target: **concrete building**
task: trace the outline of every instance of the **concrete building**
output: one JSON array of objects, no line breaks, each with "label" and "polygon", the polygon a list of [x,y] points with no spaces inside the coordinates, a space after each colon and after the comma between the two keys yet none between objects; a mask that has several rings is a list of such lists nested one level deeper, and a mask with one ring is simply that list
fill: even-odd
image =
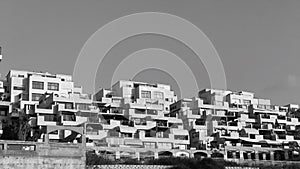
[{"label": "concrete building", "polygon": [[[101,89],[95,95],[84,94],[82,87],[76,87],[71,76],[38,72],[11,70],[6,77],[6,81],[0,81],[0,115],[1,125],[12,122],[20,123],[20,119],[24,117],[29,118],[30,131],[29,138],[36,141],[75,142],[86,141],[87,148],[114,159],[130,158],[143,159],[170,156],[179,156],[200,158],[207,157],[219,158],[239,162],[278,162],[296,160],[300,160],[300,119],[299,105],[291,104],[283,106],[272,105],[269,99],[256,98],[254,93],[242,91],[236,92],[224,90],[206,89],[199,92],[197,97],[178,99],[170,85],[139,82],[122,80],[113,85],[110,89]],[[84,130],[81,132],[76,132],[79,126]]]},{"label": "concrete building", "polygon": [[[189,156],[189,153],[183,150],[187,150],[189,145],[189,134],[187,130],[183,129],[183,123],[181,119],[169,117],[169,106],[177,100],[177,98],[169,85],[159,84],[153,84],[130,81],[120,81],[114,84],[110,90],[102,89],[95,95],[95,98],[99,107],[101,116],[100,120],[103,125],[103,131],[107,132],[103,135],[107,136],[102,139],[102,143],[106,143],[106,148],[110,149],[116,158],[124,158],[127,156],[140,159],[147,157],[156,157],[169,155],[182,156]],[[93,141],[97,144],[96,140]]]},{"label": "concrete building", "polygon": [[201,154],[204,156],[221,157],[231,161],[242,162],[256,162],[260,160],[273,161],[275,160],[280,161],[299,160],[299,142],[300,144],[299,133],[300,122],[298,112],[299,107],[295,105],[280,106],[272,105],[270,99],[263,99],[255,98],[253,93],[247,92],[237,92],[208,89],[198,92],[198,97],[190,99],[182,99],[170,106],[170,116],[183,119],[184,124],[184,128],[190,131],[190,143],[191,149],[212,151],[212,154]]},{"label": "concrete building", "polygon": [[[12,105],[12,109],[8,115],[12,123],[20,123],[20,119],[25,116],[29,118],[29,122],[31,129],[30,137],[37,139],[43,139],[46,126],[56,125],[75,126],[82,125],[88,120],[85,118],[77,117],[78,111],[82,112],[86,111],[82,109],[89,109],[92,104],[92,96],[87,94],[82,94],[82,87],[75,87],[71,75],[53,74],[41,72],[26,71],[12,70],[6,75],[7,91],[8,95],[7,98]],[[61,131],[50,134],[50,139],[56,140],[60,140],[65,137],[71,135],[70,131]]]}]

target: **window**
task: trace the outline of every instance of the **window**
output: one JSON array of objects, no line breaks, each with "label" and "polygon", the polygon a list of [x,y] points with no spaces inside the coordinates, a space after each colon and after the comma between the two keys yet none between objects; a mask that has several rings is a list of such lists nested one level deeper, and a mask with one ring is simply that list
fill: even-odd
[{"label": "window", "polygon": [[76,116],[73,114],[63,114],[63,121],[76,121]]},{"label": "window", "polygon": [[43,115],[44,117],[44,121],[49,121],[53,122],[57,121],[57,119],[55,115],[48,115],[47,114]]},{"label": "window", "polygon": [[54,83],[48,82],[48,90],[52,90],[57,91],[59,90],[59,84],[58,83]]},{"label": "window", "polygon": [[43,90],[44,88],[44,82],[34,81],[32,81],[32,89],[39,89]]},{"label": "window", "polygon": [[144,147],[147,148],[152,148],[152,149],[156,148],[156,143],[152,142],[144,142]]},{"label": "window", "polygon": [[89,104],[85,104],[79,103],[77,105],[77,109],[80,110],[89,110]]},{"label": "window", "polygon": [[7,116],[7,111],[3,110],[0,110],[0,116]]},{"label": "window", "polygon": [[188,136],[182,135],[174,135],[174,139],[177,140],[188,140]]},{"label": "window", "polygon": [[141,98],[151,98],[151,92],[149,91],[141,91]]},{"label": "window", "polygon": [[32,101],[39,101],[39,100],[43,95],[44,94],[32,93]]},{"label": "window", "polygon": [[163,93],[161,92],[154,92],[153,95],[154,99],[163,99]]},{"label": "window", "polygon": [[25,87],[23,86],[14,86],[13,89],[16,90],[25,90]]},{"label": "window", "polygon": [[73,109],[73,104],[71,103],[65,103],[65,109]]},{"label": "window", "polygon": [[244,100],[244,104],[246,105],[250,105],[251,104],[251,100]]},{"label": "window", "polygon": [[170,143],[166,143],[160,142],[158,143],[157,144],[158,149],[159,148],[168,149],[172,149],[172,144]]}]

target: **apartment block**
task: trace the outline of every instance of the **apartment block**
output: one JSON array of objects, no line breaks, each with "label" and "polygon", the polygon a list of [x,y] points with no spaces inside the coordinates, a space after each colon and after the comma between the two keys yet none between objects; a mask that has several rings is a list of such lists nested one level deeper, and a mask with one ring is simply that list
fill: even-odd
[{"label": "apartment block", "polygon": [[[187,150],[189,145],[189,134],[188,130],[183,129],[183,123],[181,119],[173,117],[168,117],[169,113],[169,106],[177,100],[176,96],[169,85],[159,84],[152,84],[140,82],[128,81],[120,81],[113,85],[111,89],[101,89],[95,96],[101,115],[101,122],[103,125],[103,130],[107,132],[104,140],[102,140],[102,145],[106,142],[105,146],[99,146],[97,147],[103,150],[110,150],[113,155],[117,158],[124,158],[128,157],[142,159],[148,157],[157,158],[160,156],[189,156],[189,153],[183,150]],[[100,144],[98,140],[94,140],[95,144]]]},{"label": "apartment block", "polygon": [[204,151],[198,156],[205,157],[209,156],[211,157],[222,158],[237,162],[248,162],[293,161],[300,160],[299,151],[299,129],[300,125],[299,114],[299,105],[290,105],[282,106],[272,105],[270,99],[264,99],[256,98],[253,93],[244,91],[236,92],[222,90],[204,89],[198,93],[198,97],[187,99],[182,99],[178,101],[170,106],[170,116],[177,117],[182,119],[184,124],[184,128],[190,131],[190,147],[194,150],[207,150],[207,155]]}]

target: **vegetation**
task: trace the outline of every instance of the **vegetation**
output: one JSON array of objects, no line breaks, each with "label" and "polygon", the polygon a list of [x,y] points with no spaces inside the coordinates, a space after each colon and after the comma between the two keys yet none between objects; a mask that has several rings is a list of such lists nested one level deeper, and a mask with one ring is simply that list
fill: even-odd
[{"label": "vegetation", "polygon": [[[87,158],[86,163],[88,165],[112,165],[116,164],[145,165],[163,165],[174,166],[170,169],[224,169],[226,165],[227,166],[241,166],[236,163],[232,162],[230,162],[220,159],[216,159],[206,158],[202,159],[188,158],[171,157],[165,158],[155,159],[144,161],[137,161],[136,159],[116,160],[111,160],[97,155],[93,152],[87,152],[86,157]],[[298,164],[289,164],[287,165],[263,166],[257,166],[261,169],[300,169],[300,165]],[[247,167],[247,164],[243,165]]]},{"label": "vegetation", "polygon": [[101,156],[96,155],[94,152],[87,152],[86,157],[87,158],[86,163],[88,165],[104,165],[121,164],[142,165],[166,165],[173,166],[172,169],[224,169],[224,166],[237,166],[237,163],[227,162],[223,160],[214,160],[209,158],[205,158],[201,160],[199,159],[187,158],[171,157],[165,158],[155,159],[144,161],[138,161],[134,159],[118,160],[116,161],[110,160]]}]

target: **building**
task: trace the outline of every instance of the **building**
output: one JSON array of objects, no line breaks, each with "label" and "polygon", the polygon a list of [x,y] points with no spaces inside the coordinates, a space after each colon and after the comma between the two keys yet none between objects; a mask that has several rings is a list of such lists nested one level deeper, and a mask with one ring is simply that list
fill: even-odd
[{"label": "building", "polygon": [[299,118],[298,105],[294,105],[280,106],[272,105],[269,99],[254,98],[254,93],[246,92],[236,92],[220,90],[206,89],[199,92],[197,97],[190,99],[182,99],[170,106],[170,112],[171,116],[183,119],[184,124],[184,128],[190,131],[190,143],[191,149],[211,151],[211,155],[202,153],[199,156],[221,157],[231,161],[242,162],[258,162],[259,160],[274,161],[282,161],[299,160],[299,142],[300,144],[299,133],[300,122]]},{"label": "building", "polygon": [[[6,80],[0,81],[0,115],[1,125],[0,134],[3,133],[3,127],[11,124],[23,129],[27,136],[22,139],[38,141],[71,142],[75,143],[84,140],[88,148],[108,157],[114,159],[133,158],[141,160],[149,158],[157,158],[169,156],[179,156],[201,158],[205,157],[220,158],[241,163],[276,162],[300,160],[300,116],[299,105],[291,104],[283,106],[273,105],[269,99],[256,98],[254,93],[242,91],[236,92],[224,90],[206,89],[199,91],[197,97],[178,99],[170,85],[139,82],[122,80],[117,82],[109,89],[101,89],[94,95],[84,94],[82,87],[75,86],[71,76],[67,75],[38,72],[11,70],[6,77]],[[24,120],[29,126],[23,124]]]},{"label": "building", "polygon": [[[6,77],[7,89],[8,94],[7,98],[12,105],[12,109],[9,113],[8,116],[11,122],[17,125],[23,117],[28,118],[31,129],[30,130],[30,138],[36,140],[41,140],[44,136],[46,126],[56,125],[75,126],[82,125],[86,122],[86,118],[77,117],[78,114],[83,114],[85,109],[89,109],[92,104],[92,96],[87,94],[82,94],[82,87],[76,87],[70,75],[54,74],[39,72],[28,71],[10,70]],[[66,136],[71,135],[70,131],[61,131],[50,134],[50,139],[56,140],[60,140]]]},{"label": "building", "polygon": [[[101,116],[100,120],[103,125],[103,131],[106,132],[104,137],[101,141],[94,139],[95,143],[105,145],[97,147],[102,150],[106,150],[109,149],[116,158],[124,158],[128,157],[142,159],[148,157],[154,157],[174,155],[179,156],[189,156],[189,154],[182,150],[187,150],[189,145],[189,134],[187,130],[183,129],[183,123],[181,119],[169,117],[169,106],[177,100],[177,97],[171,89],[170,85],[158,84],[152,84],[140,82],[128,81],[120,81],[113,85],[111,89],[101,89],[95,96]],[[128,148],[132,148],[127,152]],[[119,151],[123,149],[125,151]]]}]

